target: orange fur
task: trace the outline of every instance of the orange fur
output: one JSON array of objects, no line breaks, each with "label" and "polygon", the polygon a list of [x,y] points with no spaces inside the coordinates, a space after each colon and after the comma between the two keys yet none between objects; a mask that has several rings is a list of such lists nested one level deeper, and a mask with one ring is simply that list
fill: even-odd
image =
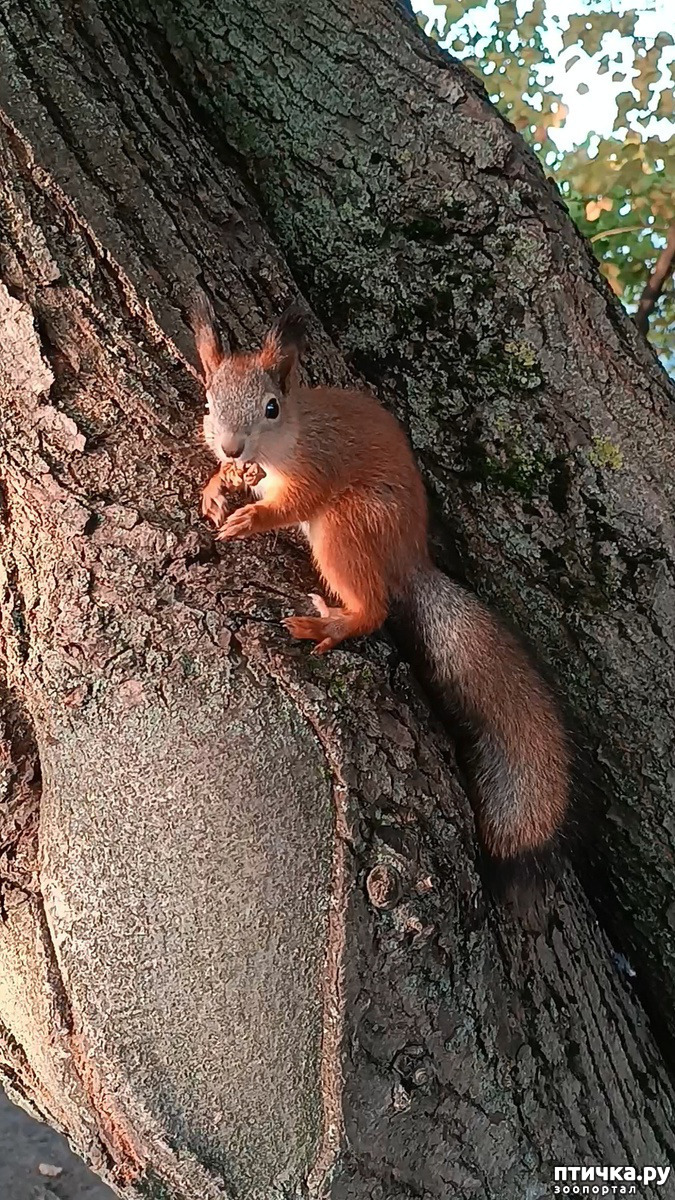
[{"label": "orange fur", "polygon": [[203,294],[195,299],[189,312],[189,321],[194,334],[196,347],[201,363],[207,387],[215,373],[222,364],[225,357],[225,353],[221,338],[215,324],[215,317],[211,304]]},{"label": "orange fur", "polygon": [[[292,461],[275,463],[276,486],[272,495],[245,509],[245,520],[234,513],[221,532],[224,539],[309,522],[308,537],[316,567],[332,595],[342,601],[342,607],[332,610],[330,618],[293,618],[289,627],[294,634],[334,646],[347,637],[375,631],[386,619],[389,599],[415,564],[426,559],[427,513],[425,492],[407,439],[398,422],[367,393],[318,388],[297,390],[292,396],[297,408],[299,432]],[[326,430],[332,431],[330,445],[326,440]]]},{"label": "orange fur", "polygon": [[[220,528],[218,538],[229,539],[289,526],[303,526],[317,569],[334,604],[313,597],[318,616],[292,616],[284,622],[293,637],[315,641],[320,655],[350,637],[371,633],[382,625],[394,600],[420,641],[427,668],[449,711],[472,731],[476,805],[485,846],[496,857],[510,858],[548,843],[563,821],[567,800],[567,758],[564,734],[550,694],[522,648],[483,604],[432,567],[427,546],[427,505],[424,487],[408,440],[397,420],[366,392],[326,388],[287,387],[298,352],[299,320],[293,312],[269,334],[258,354],[228,357],[210,383],[213,406],[206,436],[216,452],[235,434],[246,455],[266,473],[254,489],[259,498],[225,518],[214,496],[215,477],[207,485],[202,507]],[[273,421],[265,418],[270,396],[280,398]]]}]

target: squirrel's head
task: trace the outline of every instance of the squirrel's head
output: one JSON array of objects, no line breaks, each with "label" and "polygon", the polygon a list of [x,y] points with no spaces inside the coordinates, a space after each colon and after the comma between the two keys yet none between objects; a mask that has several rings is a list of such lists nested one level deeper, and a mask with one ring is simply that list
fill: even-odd
[{"label": "squirrel's head", "polygon": [[189,315],[205,379],[207,408],[204,420],[204,439],[219,461],[236,460],[264,465],[277,463],[292,446],[297,432],[295,407],[291,393],[292,376],[305,341],[305,322],[302,312],[294,305],[288,308],[267,334],[260,349],[251,354],[233,353],[225,350],[210,304],[204,297]]}]

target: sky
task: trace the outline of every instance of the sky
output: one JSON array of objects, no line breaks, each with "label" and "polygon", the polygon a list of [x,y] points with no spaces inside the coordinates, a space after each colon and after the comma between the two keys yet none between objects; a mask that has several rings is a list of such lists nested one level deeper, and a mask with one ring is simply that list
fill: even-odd
[{"label": "sky", "polygon": [[[563,53],[561,31],[554,18],[565,27],[569,15],[582,12],[583,0],[548,0],[544,33],[555,62],[553,77],[547,85],[560,96],[569,111],[564,125],[549,134],[563,152],[583,142],[590,132],[607,137],[614,127],[617,108],[615,95],[626,88],[626,74],[631,80],[635,58],[632,41],[614,32],[605,39],[603,50],[613,55],[620,54],[622,59],[615,62],[615,69],[599,75],[597,62],[579,47],[571,47]],[[630,11],[637,11],[636,35],[651,38],[660,32],[670,32],[675,39],[675,0],[601,0],[603,11],[621,14]],[[469,3],[465,6],[478,33],[487,36],[496,18],[497,0],[486,0],[475,8]],[[427,18],[427,30],[444,28],[445,6],[430,0],[412,0],[412,7]],[[648,132],[664,138],[675,136],[672,124],[663,121],[654,123]],[[675,63],[675,45],[664,51],[660,64]],[[519,14],[532,8],[532,0],[518,0]],[[661,78],[661,86],[674,86],[667,67]]]}]

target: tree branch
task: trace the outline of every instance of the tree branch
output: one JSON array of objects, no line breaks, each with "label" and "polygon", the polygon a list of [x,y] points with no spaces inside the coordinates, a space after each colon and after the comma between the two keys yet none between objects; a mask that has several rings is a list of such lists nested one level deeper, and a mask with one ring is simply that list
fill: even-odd
[{"label": "tree branch", "polygon": [[602,230],[589,237],[591,244],[603,239],[629,233],[642,231],[651,233],[657,232],[666,227],[654,226],[646,226],[642,223],[629,226],[620,226],[607,230]]},{"label": "tree branch", "polygon": [[666,281],[672,270],[675,259],[675,222],[669,227],[666,244],[657,260],[655,267],[643,292],[635,319],[638,328],[646,335],[649,328],[649,318],[661,294]]}]

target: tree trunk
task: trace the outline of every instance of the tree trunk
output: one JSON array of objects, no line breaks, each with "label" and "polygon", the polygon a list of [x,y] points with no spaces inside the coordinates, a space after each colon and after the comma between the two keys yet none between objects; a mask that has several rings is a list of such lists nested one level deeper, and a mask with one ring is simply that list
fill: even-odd
[{"label": "tree trunk", "polygon": [[548,663],[579,743],[578,822],[605,920],[634,962],[642,990],[675,1054],[671,1016],[675,1006],[675,816],[672,763],[675,750],[675,539],[673,521],[675,465],[674,387],[599,272],[592,254],[520,136],[501,119],[476,80],[424,38],[404,5],[386,0],[283,0],[271,5],[261,0],[143,0],[148,32],[171,68],[179,70],[187,98],[205,116],[219,154],[239,153],[266,220],[315,310],[348,360],[407,424],[445,531],[440,557],[519,626]]},{"label": "tree trunk", "polygon": [[[0,847],[0,1069],[10,1093],[64,1130],[90,1162],[125,1195],[197,1200],[221,1197],[444,1197],[547,1197],[556,1163],[664,1163],[673,1157],[673,1089],[650,1032],[572,873],[523,912],[486,903],[475,871],[473,826],[447,741],[389,640],[373,638],[318,660],[289,642],[279,623],[311,585],[305,552],[288,537],[217,546],[196,515],[197,492],[209,468],[195,438],[202,396],[182,351],[191,351],[180,309],[200,276],[219,299],[226,327],[239,341],[252,342],[297,286],[225,149],[217,153],[175,82],[172,60],[148,47],[134,16],[95,7],[3,2],[0,53],[0,398],[2,405],[4,744]],[[507,511],[515,538],[508,587],[516,587],[526,545],[518,509],[508,509],[505,489],[495,511],[492,567],[506,563]],[[423,361],[415,355],[413,324],[388,338],[410,370],[407,413],[424,426]],[[310,378],[346,380],[345,361],[317,321],[311,333]],[[390,319],[385,291],[381,302],[381,388],[392,393],[395,360],[382,341]],[[401,25],[401,53],[416,54],[423,72],[442,70]],[[464,520],[482,537],[486,497],[477,492]],[[430,275],[429,348],[434,346],[435,283]],[[334,331],[330,298],[321,306],[305,272],[306,287]],[[300,193],[288,194],[299,224],[308,219]],[[261,67],[261,79],[275,79],[280,56]],[[336,244],[334,270],[350,267]],[[280,225],[261,192],[270,224]]]}]

